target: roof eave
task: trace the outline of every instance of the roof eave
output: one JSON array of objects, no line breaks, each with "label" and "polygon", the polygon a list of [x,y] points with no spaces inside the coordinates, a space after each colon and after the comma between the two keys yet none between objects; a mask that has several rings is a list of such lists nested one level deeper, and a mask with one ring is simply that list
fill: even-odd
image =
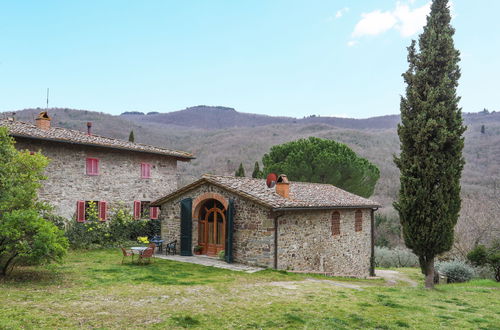
[{"label": "roof eave", "polygon": [[339,206],[315,206],[303,207],[305,206],[297,207],[277,207],[272,209],[273,212],[280,211],[291,211],[312,210],[323,210],[344,209],[372,209],[376,210],[382,206],[375,204],[371,205],[361,205]]},{"label": "roof eave", "polygon": [[226,186],[218,182],[206,177],[202,177],[202,178],[177,190],[176,191],[161,198],[155,201],[154,201],[149,205],[154,206],[159,206],[167,202],[184,193],[196,188],[202,184],[209,183],[222,189],[248,199],[267,208],[272,209],[273,205],[267,203],[261,200],[250,195],[232,188]]},{"label": "roof eave", "polygon": [[165,153],[133,149],[113,146],[109,146],[101,144],[86,143],[67,140],[49,138],[37,137],[29,135],[25,135],[13,133],[9,133],[10,136],[16,137],[46,141],[54,142],[71,144],[88,146],[119,150],[127,151],[131,152],[135,152],[160,155],[167,157],[174,158],[179,161],[187,162],[193,159],[197,158],[193,156],[181,156],[173,155]]}]

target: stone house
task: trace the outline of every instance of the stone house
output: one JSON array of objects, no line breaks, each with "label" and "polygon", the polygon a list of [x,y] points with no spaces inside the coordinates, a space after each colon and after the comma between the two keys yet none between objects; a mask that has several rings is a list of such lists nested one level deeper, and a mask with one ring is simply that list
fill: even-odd
[{"label": "stone house", "polygon": [[51,160],[45,172],[47,177],[39,193],[40,199],[53,205],[55,213],[66,218],[73,218],[79,221],[85,221],[87,208],[92,200],[96,204],[100,220],[106,220],[110,207],[121,204],[133,211],[134,218],[158,218],[158,208],[149,208],[150,201],[169,193],[177,189],[177,161],[189,161],[194,158],[190,153],[136,143],[92,134],[91,123],[87,123],[87,132],[51,126],[51,120],[46,112],[41,112],[36,121],[35,125],[13,120],[0,120],[0,126],[6,126],[9,130],[9,134],[16,140],[16,149],[42,153]]},{"label": "stone house", "polygon": [[238,177],[204,175],[202,178],[155,201],[151,205],[161,207],[160,219],[163,239],[168,242],[176,240],[180,243],[180,255],[192,255],[193,248],[201,249],[202,254],[214,256],[224,249],[226,261],[278,269],[308,272],[318,272],[336,275],[363,277],[369,276],[373,271],[374,211],[380,206],[374,202],[347,192],[332,185],[296,182],[288,182],[285,176],[280,176],[275,188],[268,188],[266,180]]}]

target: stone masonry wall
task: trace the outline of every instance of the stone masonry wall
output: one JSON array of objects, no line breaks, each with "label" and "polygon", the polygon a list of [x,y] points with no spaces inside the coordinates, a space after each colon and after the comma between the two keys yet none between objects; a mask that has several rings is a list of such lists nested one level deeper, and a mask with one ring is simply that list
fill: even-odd
[{"label": "stone masonry wall", "polygon": [[370,244],[370,209],[363,209],[362,231],[355,232],[354,210],[340,209],[340,235],[332,236],[331,219],[334,210],[301,211],[287,212],[279,218],[278,235],[278,269],[302,271],[314,271],[331,273],[338,276],[347,276],[364,277],[369,276],[370,258],[371,249]]},{"label": "stone masonry wall", "polygon": [[[40,141],[17,138],[16,148],[23,150],[40,151],[51,160],[45,172],[48,178],[43,182],[43,186],[39,194],[40,198],[51,203],[55,208],[55,213],[68,218],[74,217],[76,210],[76,201],[81,200],[107,201],[109,208],[122,203],[132,210],[134,200],[147,201],[153,201],[177,189],[177,180],[176,171],[177,161],[171,157],[151,154],[69,144],[44,141]],[[86,175],[86,158],[99,158],[99,175],[95,176]],[[142,179],[140,165],[143,162],[151,164],[151,179]]]},{"label": "stone masonry wall", "polygon": [[[194,199],[204,193],[211,192],[222,195],[227,201],[232,197],[235,201],[234,235],[233,252],[235,262],[266,267],[273,267],[274,259],[274,226],[273,219],[269,217],[269,210],[259,205],[248,200],[212,185],[205,184],[186,193],[162,205],[160,214],[162,234],[162,238],[167,242],[177,240],[180,245],[180,200],[190,197]],[[192,247],[198,245],[198,221],[194,216],[193,221],[193,236]]]}]

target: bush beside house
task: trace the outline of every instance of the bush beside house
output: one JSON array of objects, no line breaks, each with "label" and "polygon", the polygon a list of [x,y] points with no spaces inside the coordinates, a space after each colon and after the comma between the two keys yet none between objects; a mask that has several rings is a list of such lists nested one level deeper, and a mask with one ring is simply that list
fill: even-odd
[{"label": "bush beside house", "polygon": [[53,261],[61,261],[68,248],[68,242],[59,228],[41,216],[49,210],[49,205],[38,201],[37,193],[44,178],[43,172],[48,163],[47,158],[38,153],[22,152],[15,150],[14,141],[8,134],[8,130],[4,127],[0,127],[0,276],[4,276],[11,272],[14,267],[21,264],[38,264],[49,263]]}]

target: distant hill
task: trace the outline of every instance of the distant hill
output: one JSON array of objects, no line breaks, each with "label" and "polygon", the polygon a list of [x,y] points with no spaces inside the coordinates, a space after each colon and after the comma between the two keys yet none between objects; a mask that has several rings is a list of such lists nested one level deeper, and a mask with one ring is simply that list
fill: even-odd
[{"label": "distant hill", "polygon": [[212,130],[239,127],[255,127],[276,124],[325,124],[343,128],[364,129],[387,129],[395,126],[399,120],[399,115],[393,115],[377,117],[365,119],[357,119],[330,117],[322,117],[313,115],[299,119],[291,117],[280,117],[238,112],[232,108],[217,106],[218,107],[199,105],[200,106],[190,107],[183,110],[166,113],[159,113],[155,112],[146,114],[134,111],[130,112],[125,112],[120,116],[136,123],[150,122]]}]

